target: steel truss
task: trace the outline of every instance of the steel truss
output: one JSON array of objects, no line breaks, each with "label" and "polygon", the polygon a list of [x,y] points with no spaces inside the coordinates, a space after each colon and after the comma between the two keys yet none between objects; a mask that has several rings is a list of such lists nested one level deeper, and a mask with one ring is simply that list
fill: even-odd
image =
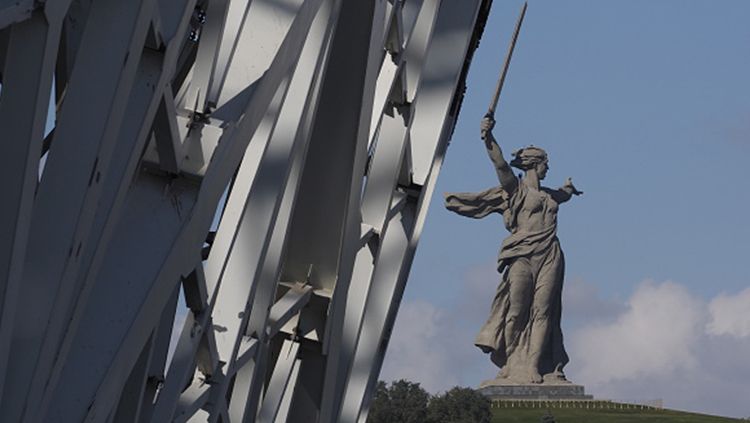
[{"label": "steel truss", "polygon": [[[462,99],[466,72],[489,8],[489,0],[0,0],[0,131],[3,151],[0,172],[5,200],[0,205],[0,422],[165,422],[169,421],[252,422],[364,422],[434,186]],[[44,132],[51,110],[55,128]]]}]

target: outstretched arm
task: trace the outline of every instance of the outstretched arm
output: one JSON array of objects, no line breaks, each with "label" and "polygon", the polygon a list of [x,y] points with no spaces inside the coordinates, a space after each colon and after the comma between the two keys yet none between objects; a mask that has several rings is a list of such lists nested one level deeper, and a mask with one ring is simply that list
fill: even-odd
[{"label": "outstretched arm", "polygon": [[581,195],[584,193],[582,191],[578,191],[573,184],[571,178],[567,178],[565,184],[560,188],[551,192],[553,199],[558,203],[563,203],[567,201],[574,195]]},{"label": "outstretched arm", "polygon": [[490,158],[495,168],[500,183],[505,191],[509,193],[513,193],[517,189],[518,181],[511,168],[502,155],[502,151],[496,141],[492,132],[495,122],[493,118],[489,116],[485,116],[482,121],[480,127],[481,135]]}]

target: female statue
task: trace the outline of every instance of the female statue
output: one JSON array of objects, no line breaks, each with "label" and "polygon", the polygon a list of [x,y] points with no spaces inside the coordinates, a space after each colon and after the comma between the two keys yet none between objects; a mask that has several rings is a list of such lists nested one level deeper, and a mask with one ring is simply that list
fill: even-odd
[{"label": "female statue", "polygon": [[[481,133],[490,158],[496,170],[501,185],[479,193],[446,193],[446,208],[459,214],[474,218],[481,218],[495,212],[502,213],[505,227],[511,234],[503,241],[498,260],[498,271],[503,275],[492,305],[490,316],[474,342],[483,352],[490,353],[491,359],[501,369],[498,377],[512,383],[535,383],[565,381],[562,369],[569,360],[564,348],[561,327],[561,298],[564,270],[564,259],[556,233],[558,205],[581,193],[574,187],[569,177],[561,189],[550,189],[540,185],[549,169],[547,155],[543,149],[532,146],[517,150],[509,165],[491,132],[495,121],[486,116],[481,123]],[[524,171],[523,177],[515,177],[511,165]]]}]

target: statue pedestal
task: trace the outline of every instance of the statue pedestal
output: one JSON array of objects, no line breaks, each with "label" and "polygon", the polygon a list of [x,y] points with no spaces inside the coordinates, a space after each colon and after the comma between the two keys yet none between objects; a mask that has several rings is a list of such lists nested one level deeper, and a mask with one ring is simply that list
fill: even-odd
[{"label": "statue pedestal", "polygon": [[592,400],[594,396],[585,394],[585,390],[583,385],[578,385],[567,382],[563,383],[521,384],[509,384],[507,380],[498,379],[483,382],[477,391],[491,400]]}]

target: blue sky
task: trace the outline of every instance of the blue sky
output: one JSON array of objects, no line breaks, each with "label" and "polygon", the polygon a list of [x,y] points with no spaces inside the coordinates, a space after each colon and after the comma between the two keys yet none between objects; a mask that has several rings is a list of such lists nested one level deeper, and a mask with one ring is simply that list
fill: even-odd
[{"label": "blue sky", "polygon": [[[535,143],[548,151],[551,168],[544,185],[558,187],[569,175],[585,194],[560,207],[559,235],[566,258],[566,299],[563,318],[569,350],[580,351],[581,360],[572,354],[567,376],[577,382],[588,382],[593,394],[632,400],[635,393],[665,399],[667,406],[728,415],[750,416],[750,407],[735,398],[734,385],[717,383],[709,388],[726,399],[693,401],[691,394],[668,388],[681,377],[709,369],[708,363],[737,361],[733,373],[749,377],[750,337],[750,277],[747,273],[750,199],[746,183],[750,141],[750,2],[739,0],[629,0],[625,1],[531,0],[500,103],[495,134],[507,157],[514,149]],[[478,124],[485,112],[522,1],[496,1],[469,75],[467,93],[458,124],[445,161],[415,260],[382,377],[400,377],[398,370],[410,368],[407,334],[422,333],[419,327],[407,327],[405,315],[434,314],[433,332],[452,338],[449,329],[472,333],[465,337],[468,344],[485,317],[499,277],[492,270],[501,240],[507,235],[498,215],[475,221],[447,212],[442,205],[442,191],[478,191],[498,183],[478,135]],[[643,336],[634,322],[648,312],[633,313],[650,300],[662,298],[675,309],[652,327],[676,325],[670,318],[692,323],[684,338],[671,344],[656,336],[649,346],[631,351],[634,356],[654,357],[654,348],[696,349],[681,366],[650,361],[651,374],[635,378],[614,372],[611,378],[590,375],[599,364],[588,359],[585,335],[626,332],[635,339]],[[483,354],[447,343],[433,347],[450,350],[447,354],[464,370],[458,375],[424,385],[435,390],[446,389],[448,381],[471,386],[494,375]],[[404,374],[412,379],[427,378],[437,369],[425,369],[423,373]],[[614,352],[630,349],[619,337],[613,344]],[[732,352],[731,358],[712,350],[723,344]],[[707,397],[700,390],[710,387],[695,385],[695,398]],[[635,362],[631,376],[643,370]]]}]

